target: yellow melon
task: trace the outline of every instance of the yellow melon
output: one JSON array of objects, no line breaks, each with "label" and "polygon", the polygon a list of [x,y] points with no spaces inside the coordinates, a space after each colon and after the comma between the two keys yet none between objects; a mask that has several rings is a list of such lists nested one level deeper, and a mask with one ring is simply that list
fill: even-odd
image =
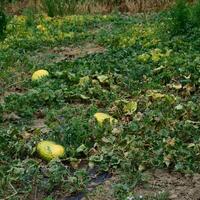
[{"label": "yellow melon", "polygon": [[41,158],[47,161],[49,161],[55,158],[59,158],[64,156],[65,152],[65,151],[64,147],[55,143],[51,141],[42,141],[37,144],[37,152]]},{"label": "yellow melon", "polygon": [[42,70],[38,70],[33,73],[32,77],[32,81],[40,80],[41,78],[49,76],[49,72],[46,70],[40,69]]}]

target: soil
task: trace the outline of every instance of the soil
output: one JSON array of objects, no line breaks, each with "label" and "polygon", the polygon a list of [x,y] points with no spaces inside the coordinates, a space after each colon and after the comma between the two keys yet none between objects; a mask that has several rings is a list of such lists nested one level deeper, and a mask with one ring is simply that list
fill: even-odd
[{"label": "soil", "polygon": [[148,173],[150,178],[149,179],[147,183],[147,184],[137,187],[134,192],[139,195],[146,196],[152,196],[161,192],[165,192],[169,193],[169,200],[200,200],[200,174],[186,175],[176,172],[170,172],[163,170],[156,170]]},{"label": "soil", "polygon": [[[159,194],[164,193],[164,192],[168,194],[168,200],[200,200],[200,174],[186,175],[176,172],[170,172],[166,170],[153,170],[155,171],[150,171],[146,173],[148,178],[146,183],[136,187],[133,192],[134,196],[133,195],[133,199],[136,197],[146,197],[145,199],[148,197],[154,197]],[[89,199],[90,200],[115,200],[113,186],[115,183],[117,179],[114,177],[110,178],[112,179],[105,180],[105,182],[98,186],[92,191],[87,195],[87,198],[80,198],[83,200]]]},{"label": "soil", "polygon": [[87,44],[82,44],[84,45],[80,47],[66,46],[61,46],[55,47],[52,49],[45,48],[41,51],[36,51],[33,55],[29,58],[35,61],[38,60],[39,63],[37,64],[53,63],[58,63],[69,60],[73,60],[89,55],[98,53],[102,53],[106,51],[106,49],[98,45],[91,43],[85,43]]},{"label": "soil", "polygon": [[56,47],[53,49],[49,51],[49,53],[56,54],[58,57],[59,58],[55,61],[60,62],[65,60],[74,59],[75,59],[86,56],[87,55],[98,53],[102,53],[106,50],[104,48],[98,45],[96,45],[91,43],[87,43],[83,45],[85,46],[79,47],[60,47]]}]

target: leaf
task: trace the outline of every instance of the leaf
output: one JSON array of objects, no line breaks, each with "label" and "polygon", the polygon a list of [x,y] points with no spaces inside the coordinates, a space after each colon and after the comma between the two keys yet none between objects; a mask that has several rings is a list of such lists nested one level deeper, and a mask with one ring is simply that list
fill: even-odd
[{"label": "leaf", "polygon": [[70,163],[73,168],[76,169],[78,168],[81,161],[81,159],[71,158],[70,159]]},{"label": "leaf", "polygon": [[177,90],[183,89],[182,88],[182,84],[178,83],[174,83],[173,85],[172,83],[172,88],[176,89]]},{"label": "leaf", "polygon": [[90,81],[90,77],[89,76],[85,76],[81,78],[80,77],[79,84],[81,86],[83,86],[89,83]]},{"label": "leaf", "polygon": [[187,84],[182,88],[185,89],[188,94],[191,94],[189,93],[195,90],[195,87],[191,84]]},{"label": "leaf", "polygon": [[94,162],[91,161],[90,160],[88,165],[90,169],[93,169],[95,165]]},{"label": "leaf", "polygon": [[183,105],[180,104],[176,106],[175,109],[178,110],[183,110],[184,106],[183,108]]},{"label": "leaf", "polygon": [[139,164],[138,170],[141,172],[145,170],[145,166],[141,164],[140,166]]},{"label": "leaf", "polygon": [[190,143],[189,145],[188,143],[188,148],[192,148],[196,146],[195,145],[194,143]]},{"label": "leaf", "polygon": [[168,138],[166,141],[166,146],[171,146],[171,147],[175,146],[176,142],[175,138]]},{"label": "leaf", "polygon": [[26,131],[22,134],[22,138],[25,140],[29,140],[32,136],[32,134]]},{"label": "leaf", "polygon": [[97,76],[97,80],[98,79],[100,83],[107,83],[109,78],[107,77],[109,76],[103,75],[99,75],[101,76]]},{"label": "leaf", "polygon": [[3,117],[4,120],[17,121],[21,119],[21,117],[20,117],[16,114],[13,112],[9,114],[4,114]]},{"label": "leaf", "polygon": [[104,143],[108,143],[113,144],[115,142],[116,138],[117,137],[111,136],[107,138],[105,137],[103,137],[102,140]]},{"label": "leaf", "polygon": [[163,56],[160,49],[155,49],[151,51],[152,61],[155,62],[159,62],[162,56]]},{"label": "leaf", "polygon": [[80,94],[80,98],[84,100],[89,100],[90,98],[90,97]]},{"label": "leaf", "polygon": [[127,114],[133,114],[137,109],[137,102],[135,101],[132,101],[128,102],[128,103],[124,105],[123,111]]},{"label": "leaf", "polygon": [[109,121],[110,124],[117,123],[117,120],[111,116],[105,113],[96,113],[94,116],[99,124],[102,125],[104,125],[102,124],[106,122],[104,121]]},{"label": "leaf", "polygon": [[160,67],[153,69],[153,73],[155,74],[160,72],[167,67],[163,66],[160,66]]},{"label": "leaf", "polygon": [[110,140],[107,138],[103,137],[102,140],[104,143],[110,143]]},{"label": "leaf", "polygon": [[77,153],[82,153],[80,152],[86,153],[87,151],[87,147],[83,144],[79,146],[76,150]]},{"label": "leaf", "polygon": [[147,96],[151,97],[153,100],[161,99],[165,97],[165,94],[160,93],[154,90],[148,90],[147,92]]},{"label": "leaf", "polygon": [[164,162],[168,168],[170,164],[172,159],[172,156],[168,154],[169,155],[165,155],[164,158]]},{"label": "leaf", "polygon": [[145,53],[140,55],[137,57],[137,59],[140,63],[141,62],[145,63],[149,60],[150,56],[149,54]]}]

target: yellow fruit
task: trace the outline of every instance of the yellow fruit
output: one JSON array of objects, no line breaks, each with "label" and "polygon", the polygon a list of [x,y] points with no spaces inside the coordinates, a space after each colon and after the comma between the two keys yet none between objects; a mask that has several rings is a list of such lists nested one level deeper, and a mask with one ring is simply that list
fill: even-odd
[{"label": "yellow fruit", "polygon": [[41,141],[41,142],[37,144],[37,152],[41,158],[47,161],[49,161],[55,158],[63,157],[65,152],[65,151],[64,147],[55,143],[51,141]]},{"label": "yellow fruit", "polygon": [[116,119],[109,115],[104,113],[96,113],[94,116],[97,121],[99,124],[100,125],[104,125],[102,124],[106,121],[109,121],[110,124],[116,123],[118,121]]},{"label": "yellow fruit", "polygon": [[46,70],[40,69],[42,70],[37,70],[37,71],[33,73],[32,77],[32,81],[35,81],[47,76],[49,76],[49,74],[47,70]]}]

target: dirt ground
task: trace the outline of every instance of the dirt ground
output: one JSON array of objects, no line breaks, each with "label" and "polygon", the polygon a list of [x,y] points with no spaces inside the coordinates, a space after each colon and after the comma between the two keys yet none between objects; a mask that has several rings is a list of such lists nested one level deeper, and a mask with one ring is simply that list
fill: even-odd
[{"label": "dirt ground", "polygon": [[[165,192],[169,194],[167,199],[170,200],[200,200],[200,174],[186,175],[180,173],[174,172],[169,172],[165,170],[156,170],[148,172],[147,171],[147,176],[149,177],[146,184],[136,187],[132,194],[134,194],[133,199],[140,196],[143,197],[153,197],[161,193]],[[88,195],[87,199],[92,200],[115,200],[112,186],[115,179],[111,178],[111,179],[106,181],[101,185],[97,187]]]},{"label": "dirt ground", "polygon": [[200,198],[200,174],[186,175],[180,174],[182,173],[173,172],[171,173],[167,171],[163,170],[156,170],[154,171],[149,173],[150,177],[150,178],[147,184],[136,188],[134,193],[145,196],[146,195],[150,195],[161,192],[168,192],[169,194],[169,199],[172,200],[199,200]]}]

